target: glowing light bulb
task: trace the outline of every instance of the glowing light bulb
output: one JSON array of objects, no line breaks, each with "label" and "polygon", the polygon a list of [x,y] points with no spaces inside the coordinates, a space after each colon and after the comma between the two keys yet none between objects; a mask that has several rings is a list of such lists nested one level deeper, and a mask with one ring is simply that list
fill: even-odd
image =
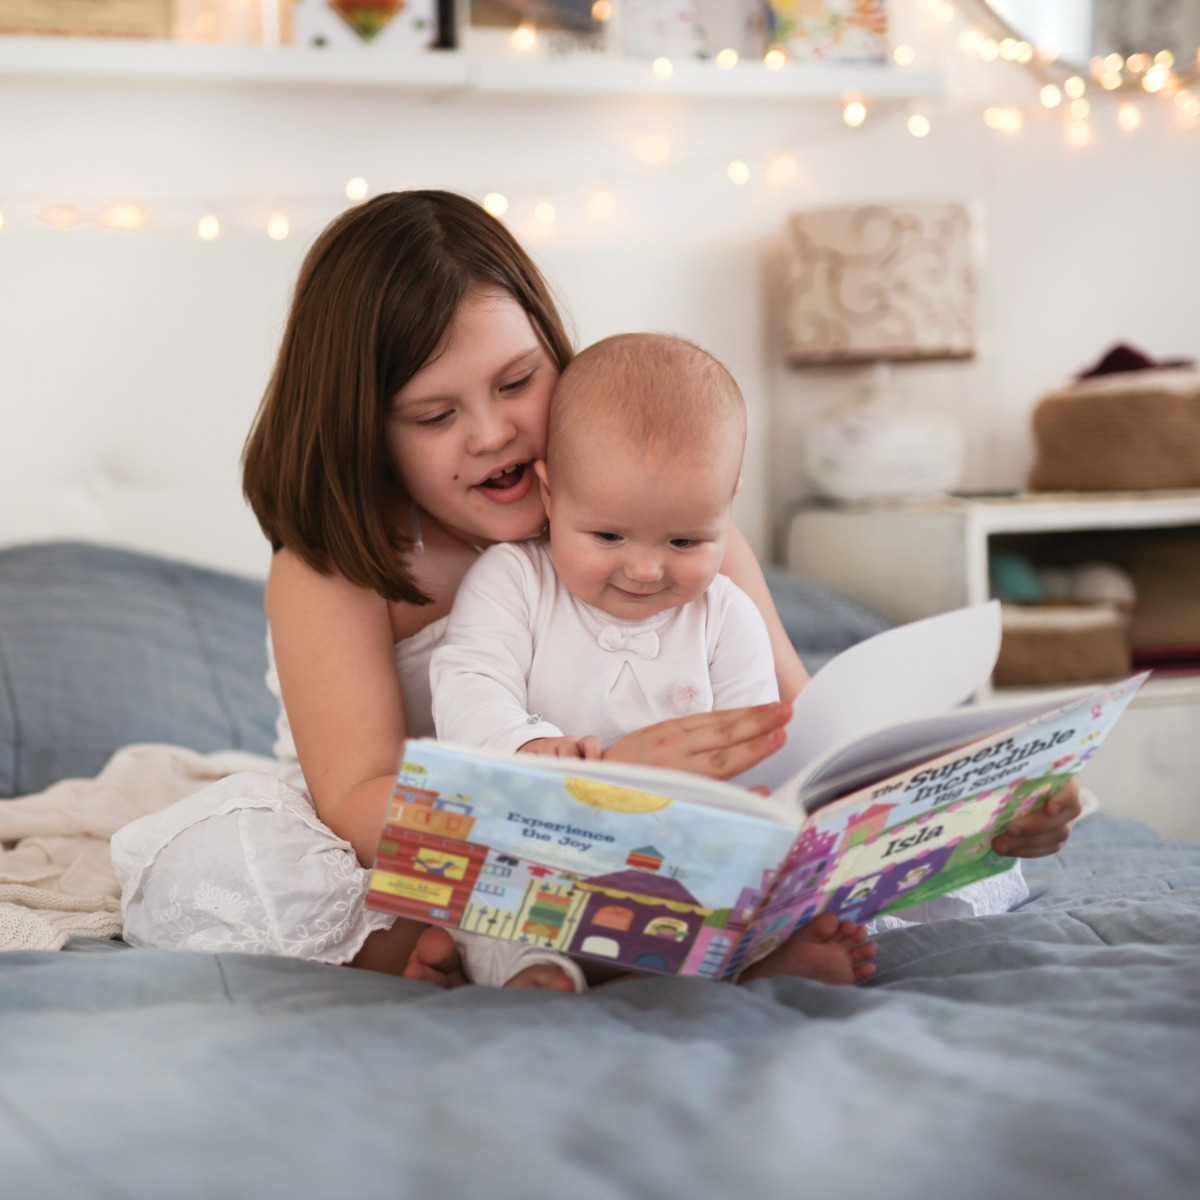
[{"label": "glowing light bulb", "polygon": [[1151,94],[1162,90],[1168,79],[1170,68],[1157,63],[1148,69],[1142,80],[1143,89]]},{"label": "glowing light bulb", "polygon": [[1137,106],[1131,103],[1125,103],[1119,108],[1117,118],[1120,128],[1128,132],[1132,132],[1141,126],[1143,122],[1143,114]]},{"label": "glowing light bulb", "polygon": [[726,170],[727,175],[731,182],[739,186],[747,183],[750,178],[750,170],[748,165],[744,161],[738,160],[734,160],[729,163]]},{"label": "glowing light bulb", "polygon": [[118,201],[106,207],[100,217],[100,223],[107,228],[128,232],[134,232],[143,228],[147,222],[147,213],[142,206],[132,201]]},{"label": "glowing light bulb", "polygon": [[950,23],[954,18],[956,14],[956,10],[954,4],[947,2],[937,4],[933,11],[934,17],[939,21],[946,24]]},{"label": "glowing light bulb", "polygon": [[962,35],[960,41],[960,45],[963,51],[969,55],[973,55],[977,54],[984,40],[984,35],[977,29],[971,29]]},{"label": "glowing light bulb", "polygon": [[799,166],[794,156],[786,152],[780,152],[769,159],[764,168],[764,178],[769,186],[781,186],[797,178],[799,174]]},{"label": "glowing light bulb", "polygon": [[1023,65],[1031,62],[1034,57],[1035,51],[1033,46],[1027,41],[1022,40],[1018,44],[1015,53],[1015,61]]},{"label": "glowing light bulb", "polygon": [[1086,93],[1086,82],[1080,75],[1073,75],[1064,82],[1063,88],[1067,96],[1073,99],[1081,98]]},{"label": "glowing light bulb", "polygon": [[1039,95],[1042,105],[1049,109],[1053,109],[1061,104],[1063,97],[1061,90],[1055,84],[1047,84],[1041,88]]},{"label": "glowing light bulb", "polygon": [[0,212],[0,230],[3,230],[5,226],[5,220],[2,212]]},{"label": "glowing light bulb", "polygon": [[861,126],[865,120],[867,113],[866,105],[860,100],[852,100],[845,105],[843,111],[843,119],[848,126],[853,127]]},{"label": "glowing light bulb", "polygon": [[1020,111],[1013,107],[1005,107],[999,128],[1001,132],[1007,135],[1014,135],[1021,129],[1024,119]]},{"label": "glowing light bulb", "polygon": [[1015,60],[1018,43],[1017,39],[1010,37],[1006,37],[999,42],[999,56],[1006,61],[1013,61]]},{"label": "glowing light bulb", "polygon": [[1142,53],[1135,53],[1129,57],[1126,63],[1127,70],[1132,74],[1139,75],[1145,72],[1150,66],[1152,61],[1149,55]]},{"label": "glowing light bulb", "polygon": [[544,201],[537,204],[534,210],[534,218],[539,224],[546,225],[553,224],[557,216],[556,208],[551,202]]},{"label": "glowing light bulb", "polygon": [[1035,48],[1035,55],[1043,63],[1051,64],[1057,61],[1060,55],[1060,48],[1056,43],[1049,41],[1040,41]]},{"label": "glowing light bulb", "polygon": [[615,215],[617,210],[617,203],[615,195],[609,190],[601,189],[590,197],[585,206],[585,214],[589,219],[600,220],[609,219]]},{"label": "glowing light bulb", "polygon": [[993,106],[986,109],[983,114],[983,120],[988,127],[994,129],[1000,129],[1003,118],[1003,110],[999,107]]},{"label": "glowing light bulb", "polygon": [[1120,71],[1114,72],[1106,72],[1100,76],[1099,82],[1104,89],[1110,91],[1114,91],[1120,89],[1123,85],[1124,79]]},{"label": "glowing light bulb", "polygon": [[267,234],[272,240],[281,241],[288,237],[290,230],[289,223],[285,215],[275,213],[269,220],[267,226]]},{"label": "glowing light bulb", "polygon": [[907,127],[909,131],[914,137],[921,138],[927,136],[931,129],[931,123],[927,117],[921,114],[914,114],[907,119]]},{"label": "glowing light bulb", "polygon": [[718,69],[726,71],[733,69],[737,64],[739,60],[738,52],[731,48],[724,48],[715,56],[715,62]]},{"label": "glowing light bulb", "polygon": [[652,69],[655,76],[662,80],[670,79],[674,73],[674,67],[672,62],[669,58],[661,56],[653,60]]},{"label": "glowing light bulb", "polygon": [[521,52],[527,52],[533,49],[537,41],[536,27],[530,22],[521,22],[512,32],[511,41],[514,48]]},{"label": "glowing light bulb", "polygon": [[1187,118],[1194,119],[1200,116],[1200,98],[1189,92],[1181,91],[1175,96],[1175,102]]},{"label": "glowing light bulb", "polygon": [[1090,125],[1086,120],[1073,120],[1067,127],[1066,133],[1067,139],[1073,146],[1084,146],[1092,140],[1092,133]]},{"label": "glowing light bulb", "polygon": [[892,53],[893,60],[900,66],[909,66],[913,64],[916,58],[916,53],[913,47],[907,44],[902,44],[895,47]]},{"label": "glowing light bulb", "polygon": [[595,0],[591,8],[591,15],[594,20],[602,23],[610,20],[613,14],[613,6],[610,0]]},{"label": "glowing light bulb", "polygon": [[504,195],[498,192],[490,192],[484,198],[482,205],[487,212],[494,217],[500,218],[509,210],[509,201]]},{"label": "glowing light bulb", "polygon": [[1163,50],[1154,55],[1154,64],[1169,69],[1174,66],[1175,61],[1174,56],[1170,50]]},{"label": "glowing light bulb", "polygon": [[345,194],[352,201],[356,203],[364,199],[369,190],[369,185],[366,179],[361,177],[354,177],[348,181],[345,187]]},{"label": "glowing light bulb", "polygon": [[218,219],[215,215],[207,214],[200,219],[196,228],[197,235],[201,240],[210,241],[214,240],[220,235],[220,224]]},{"label": "glowing light bulb", "polygon": [[631,145],[635,156],[645,163],[655,165],[663,163],[669,159],[671,150],[669,139],[665,135],[659,134],[652,134],[636,138]]},{"label": "glowing light bulb", "polygon": [[1081,120],[1087,117],[1090,112],[1090,102],[1085,98],[1081,97],[1070,102],[1069,110],[1072,117],[1077,120]]},{"label": "glowing light bulb", "polygon": [[993,38],[985,37],[980,44],[978,51],[978,55],[981,60],[985,62],[991,62],[995,61],[999,54],[999,43]]},{"label": "glowing light bulb", "polygon": [[69,204],[58,203],[52,205],[36,214],[37,219],[58,229],[69,229],[78,223],[80,216],[79,211]]},{"label": "glowing light bulb", "polygon": [[1112,53],[1104,57],[1103,62],[1103,74],[1119,73],[1124,69],[1125,63],[1123,56],[1118,53]]},{"label": "glowing light bulb", "polygon": [[778,71],[783,69],[787,63],[787,55],[782,49],[775,47],[767,51],[764,57],[764,64],[767,69],[773,71]]}]

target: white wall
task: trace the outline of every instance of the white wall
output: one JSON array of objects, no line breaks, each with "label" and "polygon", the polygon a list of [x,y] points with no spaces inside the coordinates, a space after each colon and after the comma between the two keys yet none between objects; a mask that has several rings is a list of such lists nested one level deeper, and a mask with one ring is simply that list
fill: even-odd
[{"label": "white wall", "polygon": [[[1009,139],[986,128],[979,116],[986,102],[1035,102],[1034,81],[1013,64],[965,65],[949,41],[926,41],[923,62],[943,61],[950,73],[948,99],[874,110],[862,129],[847,129],[836,103],[424,97],[385,89],[0,78],[0,433],[0,538],[77,533],[165,549],[202,561],[260,571],[266,551],[237,491],[237,454],[265,381],[296,267],[315,232],[345,204],[345,180],[363,175],[375,190],[419,184],[510,195],[509,221],[536,254],[563,298],[581,344],[618,329],[659,328],[691,335],[726,360],[742,383],[751,407],[751,440],[738,520],[762,552],[768,549],[778,507],[803,489],[795,452],[807,416],[853,384],[847,372],[791,372],[782,365],[772,262],[784,217],[791,210],[830,203],[947,196],[981,202],[988,251],[982,274],[983,348],[976,362],[905,368],[902,381],[929,403],[956,414],[967,429],[971,488],[1019,486],[1031,459],[1027,417],[1035,399],[1120,337],[1159,355],[1200,353],[1196,319],[1200,236],[1200,130],[1175,130],[1172,105],[1147,100],[1145,126],[1133,135],[1118,131],[1109,101],[1096,103],[1093,145],[1068,148],[1060,115],[1046,114]],[[58,201],[91,213],[124,196],[144,202],[152,221],[139,233],[119,233],[91,224],[60,232],[35,221],[34,213]],[[771,154],[787,150],[800,164],[794,181],[771,187],[762,178]],[[636,138],[667,136],[671,159],[647,166],[630,147]],[[611,187],[620,211],[608,221],[582,215],[597,187]],[[210,208],[222,215],[224,233],[211,245],[194,237],[195,220]],[[545,197],[559,206],[558,229],[548,234],[532,225],[532,206]],[[261,232],[274,209],[288,212],[293,234],[275,243]],[[935,127],[924,141],[907,134],[904,119],[913,108],[928,113]],[[755,175],[744,188],[729,183],[724,168],[733,157],[747,161]],[[916,28],[917,0],[899,0],[900,18]]]}]

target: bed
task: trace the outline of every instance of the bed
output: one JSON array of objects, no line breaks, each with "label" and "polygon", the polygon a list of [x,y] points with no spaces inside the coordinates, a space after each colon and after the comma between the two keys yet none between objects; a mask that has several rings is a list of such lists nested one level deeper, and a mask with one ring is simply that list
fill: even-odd
[{"label": "bed", "polygon": [[[1200,1178],[1200,846],[1166,838],[1103,810],[1082,820],[1064,853],[1026,866],[1032,898],[1013,913],[881,933],[878,976],[867,986],[834,989],[802,980],[762,981],[742,987],[660,977],[596,990],[583,997],[462,989],[451,993],[375,974],[278,958],[131,949],[115,938],[66,934],[59,949],[0,953],[0,1193],[6,1197],[311,1198],[350,1194],[488,1198],[773,1197],[1134,1197],[1194,1200]],[[81,543],[47,543],[0,550],[0,797],[22,797],[98,771],[126,744],[176,744],[198,754],[268,754],[275,718],[265,688],[261,586],[256,580],[155,555]],[[793,637],[812,663],[875,630],[874,618],[840,598],[776,574],[770,579]]]}]

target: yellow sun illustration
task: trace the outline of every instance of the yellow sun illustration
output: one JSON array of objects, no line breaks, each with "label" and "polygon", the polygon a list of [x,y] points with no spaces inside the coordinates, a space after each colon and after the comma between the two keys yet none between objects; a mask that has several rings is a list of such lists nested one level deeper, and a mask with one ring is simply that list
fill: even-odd
[{"label": "yellow sun illustration", "polygon": [[568,776],[566,782],[567,791],[577,801],[602,810],[627,813],[649,813],[663,809],[671,804],[671,800],[666,797],[591,780]]}]

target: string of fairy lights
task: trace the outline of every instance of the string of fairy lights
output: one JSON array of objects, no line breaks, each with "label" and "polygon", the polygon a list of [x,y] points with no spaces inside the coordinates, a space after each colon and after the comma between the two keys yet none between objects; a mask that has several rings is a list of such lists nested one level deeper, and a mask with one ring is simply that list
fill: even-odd
[{"label": "string of fairy lights", "polygon": [[[1001,136],[1015,136],[1033,119],[1061,116],[1064,140],[1072,147],[1085,147],[1093,141],[1098,121],[1107,117],[1125,134],[1143,127],[1147,100],[1169,104],[1178,130],[1200,129],[1200,96],[1191,80],[1200,72],[1200,47],[1192,60],[1178,61],[1169,50],[1094,57],[1083,70],[1061,61],[1058,46],[1027,41],[1012,31],[982,0],[916,0],[932,45],[919,49],[906,41],[892,47],[890,68],[901,70],[928,65],[921,58],[955,52],[972,68],[997,64],[1021,69],[994,82],[1011,93],[1013,77],[1034,84],[1029,100],[981,105],[981,121]],[[217,241],[229,227],[248,228],[230,200],[222,205],[184,197],[152,204],[124,196],[98,206],[59,200],[28,212],[29,221],[60,231],[87,225],[133,233],[154,225],[180,225],[205,242]],[[800,161],[792,150],[775,145],[750,149],[736,157],[691,165],[705,178],[741,188],[758,181],[769,188],[785,187],[801,177]],[[937,105],[910,99],[871,100],[859,92],[847,92],[835,101],[843,126],[858,130],[875,115],[901,113],[908,133],[918,140],[930,136],[938,119]],[[620,178],[601,184],[581,184],[570,216],[594,223],[611,222],[621,214]],[[642,169],[681,169],[667,134],[647,132],[633,138],[628,148]],[[533,229],[552,234],[564,219],[564,204],[542,190],[521,199]],[[252,226],[273,241],[286,241],[295,225],[286,205],[256,204],[264,215]],[[538,56],[543,35],[533,23],[521,23],[511,33],[511,54]],[[711,95],[720,96],[720,77],[746,65],[735,49],[726,48],[713,55]],[[772,46],[762,58],[759,70],[774,74],[805,69],[780,46]],[[357,175],[322,200],[360,202],[373,193],[371,183]],[[483,206],[497,218],[511,216],[514,200],[503,190],[481,190]],[[646,64],[658,82],[667,83],[676,75],[676,62],[662,55]],[[595,0],[591,16],[600,23],[613,19],[617,0]],[[7,225],[0,206],[0,233]]]}]

